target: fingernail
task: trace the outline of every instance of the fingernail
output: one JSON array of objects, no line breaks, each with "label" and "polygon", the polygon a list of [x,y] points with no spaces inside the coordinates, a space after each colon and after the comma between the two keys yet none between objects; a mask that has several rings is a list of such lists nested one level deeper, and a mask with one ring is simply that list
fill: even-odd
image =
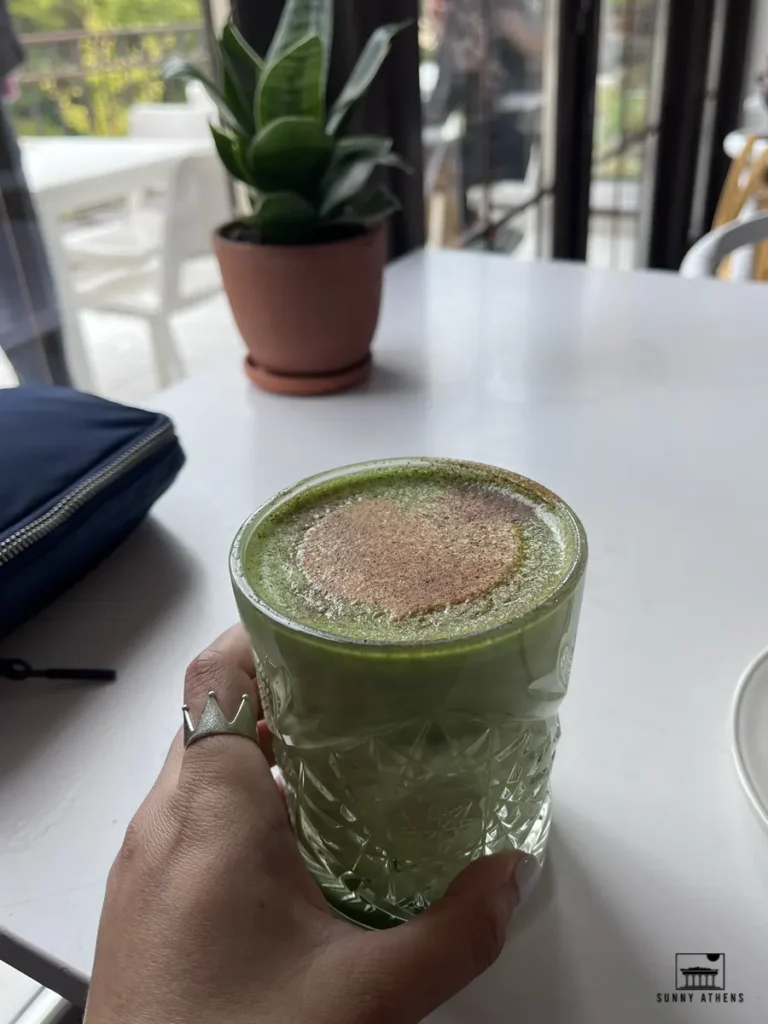
[{"label": "fingernail", "polygon": [[517,907],[521,906],[529,897],[537,885],[541,871],[541,867],[536,857],[525,853],[516,864],[513,874],[513,879],[517,893]]}]

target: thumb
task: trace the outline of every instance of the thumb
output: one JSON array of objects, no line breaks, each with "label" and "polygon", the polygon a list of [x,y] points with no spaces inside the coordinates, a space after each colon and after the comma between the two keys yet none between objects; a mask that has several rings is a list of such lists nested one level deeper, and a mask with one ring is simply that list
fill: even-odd
[{"label": "thumb", "polygon": [[375,964],[381,982],[398,1002],[396,1019],[400,1022],[419,1021],[485,971],[501,954],[513,912],[530,893],[538,880],[540,867],[535,857],[516,851],[478,859],[470,864],[453,882],[443,898],[418,917],[404,925],[378,934]]}]

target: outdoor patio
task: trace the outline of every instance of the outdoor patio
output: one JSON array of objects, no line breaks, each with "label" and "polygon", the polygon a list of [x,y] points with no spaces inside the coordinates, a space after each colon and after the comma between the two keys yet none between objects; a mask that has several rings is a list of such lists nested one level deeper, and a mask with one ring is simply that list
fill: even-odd
[{"label": "outdoor patio", "polygon": [[[144,402],[159,390],[146,326],[134,318],[86,311],[79,314],[87,356],[93,370],[96,392],[110,399],[130,404]],[[241,355],[241,344],[224,293],[192,310],[180,313],[174,318],[173,327],[186,368],[190,374],[200,373],[228,351],[236,361]],[[0,352],[0,387],[13,386],[16,382],[15,376],[5,357]]]}]

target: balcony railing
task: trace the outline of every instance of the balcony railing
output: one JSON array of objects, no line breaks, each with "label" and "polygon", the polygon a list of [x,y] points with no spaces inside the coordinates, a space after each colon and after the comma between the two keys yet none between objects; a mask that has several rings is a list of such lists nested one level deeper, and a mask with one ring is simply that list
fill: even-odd
[{"label": "balcony railing", "polygon": [[17,77],[20,88],[19,98],[13,109],[17,130],[22,135],[78,134],[87,135],[123,135],[127,129],[128,110],[132,104],[183,99],[183,86],[178,83],[165,83],[161,76],[162,67],[173,56],[204,65],[208,62],[203,23],[185,23],[134,28],[120,28],[91,32],[82,29],[31,33],[21,36],[27,59]]}]

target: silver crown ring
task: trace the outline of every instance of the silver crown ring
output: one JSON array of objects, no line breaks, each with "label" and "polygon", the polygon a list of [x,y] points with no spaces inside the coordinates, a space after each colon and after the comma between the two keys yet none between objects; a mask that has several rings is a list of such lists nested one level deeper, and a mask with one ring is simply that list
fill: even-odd
[{"label": "silver crown ring", "polygon": [[241,703],[233,720],[229,721],[221,710],[214,691],[209,691],[207,701],[196,726],[193,723],[188,704],[183,705],[184,743],[185,749],[198,740],[217,735],[238,735],[250,739],[259,746],[258,726],[252,710],[249,694],[242,695]]}]

